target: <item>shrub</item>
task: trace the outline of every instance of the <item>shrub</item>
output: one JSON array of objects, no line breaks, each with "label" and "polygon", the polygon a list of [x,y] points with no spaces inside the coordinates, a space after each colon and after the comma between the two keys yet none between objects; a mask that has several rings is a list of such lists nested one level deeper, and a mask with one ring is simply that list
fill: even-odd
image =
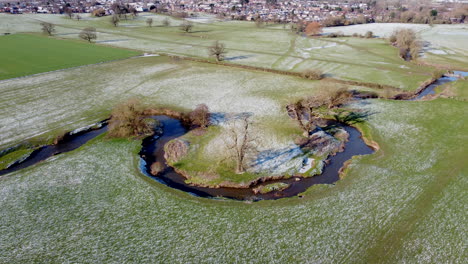
[{"label": "shrub", "polygon": [[198,126],[204,128],[208,127],[208,126],[210,122],[210,113],[207,105],[205,104],[199,104],[189,115],[192,125]]},{"label": "shrub", "polygon": [[189,143],[185,141],[178,139],[174,139],[165,144],[164,149],[165,153],[164,156],[166,160],[170,163],[175,163],[177,162],[187,155],[189,150]]},{"label": "shrub", "polygon": [[170,26],[171,22],[170,22],[169,18],[165,18],[162,22],[162,25],[166,27]]},{"label": "shrub", "polygon": [[315,69],[310,69],[303,71],[301,74],[302,77],[311,80],[318,80],[323,79],[324,75],[324,74],[321,70]]},{"label": "shrub", "polygon": [[310,36],[313,35],[317,35],[321,33],[322,31],[322,25],[319,24],[321,23],[316,22],[312,22],[308,24],[305,29],[305,33]]},{"label": "shrub", "polygon": [[113,109],[111,118],[109,122],[109,130],[108,135],[109,137],[124,138],[129,138],[134,137],[145,136],[149,135],[153,133],[154,123],[155,122],[152,118],[151,120],[145,119],[143,112],[144,108],[141,104],[137,99],[131,99],[126,102],[118,105]]},{"label": "shrub", "polygon": [[192,23],[188,21],[184,21],[180,26],[180,29],[185,32],[187,33],[191,32],[193,28],[193,24]]},{"label": "shrub", "polygon": [[373,38],[374,36],[372,31],[367,31],[365,35],[365,38]]},{"label": "shrub", "polygon": [[438,79],[444,76],[445,72],[444,70],[436,70],[432,72],[432,78],[434,79]]},{"label": "shrub", "polygon": [[164,164],[161,162],[155,162],[151,165],[150,170],[151,170],[150,173],[154,176],[156,176],[164,170]]},{"label": "shrub", "polygon": [[153,21],[153,19],[152,18],[148,18],[146,21],[146,24],[149,26],[147,27],[152,27]]},{"label": "shrub", "polygon": [[113,27],[117,27],[120,21],[119,17],[115,14],[113,15],[112,16],[110,20],[111,24],[115,26]]}]

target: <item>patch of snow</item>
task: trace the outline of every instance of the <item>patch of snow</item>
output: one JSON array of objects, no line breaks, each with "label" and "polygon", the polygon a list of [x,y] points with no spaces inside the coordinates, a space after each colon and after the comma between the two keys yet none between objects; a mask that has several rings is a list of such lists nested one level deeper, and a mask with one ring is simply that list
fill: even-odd
[{"label": "patch of snow", "polygon": [[323,49],[337,46],[337,43],[332,43],[322,46],[315,47],[305,48],[304,50],[308,51],[318,49]]},{"label": "patch of snow", "polygon": [[305,173],[311,169],[312,167],[312,165],[314,161],[315,160],[311,158],[307,158],[305,161],[303,166],[299,169],[299,173]]},{"label": "patch of snow", "polygon": [[279,175],[294,171],[301,167],[303,162],[303,153],[299,146],[293,144],[285,148],[279,149],[274,149],[262,151],[252,163],[251,171],[254,172],[270,173],[274,175]]},{"label": "patch of snow", "polygon": [[429,49],[431,50],[426,51],[433,54],[442,55],[447,55],[448,53],[443,50],[433,49]]}]

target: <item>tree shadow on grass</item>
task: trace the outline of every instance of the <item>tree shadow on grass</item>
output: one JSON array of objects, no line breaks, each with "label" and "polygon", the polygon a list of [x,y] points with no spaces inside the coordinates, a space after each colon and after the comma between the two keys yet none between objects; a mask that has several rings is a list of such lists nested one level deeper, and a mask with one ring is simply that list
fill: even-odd
[{"label": "tree shadow on grass", "polygon": [[220,112],[212,112],[210,115],[210,123],[213,125],[221,125],[221,124],[229,122],[229,121],[234,120],[240,119],[243,117],[249,117],[253,116],[253,113],[249,112],[244,112],[236,114]]},{"label": "tree shadow on grass", "polygon": [[336,121],[341,123],[345,123],[350,125],[360,123],[367,121],[369,116],[376,114],[376,112],[372,112],[368,110],[364,111],[344,111],[333,115]]},{"label": "tree shadow on grass", "polygon": [[254,57],[254,55],[241,55],[243,56],[240,56],[228,57],[223,60],[230,61],[244,59],[251,58],[249,57]]},{"label": "tree shadow on grass", "polygon": [[257,155],[256,159],[251,162],[250,164],[254,171],[268,171],[272,173],[280,169],[280,167],[289,161],[303,154],[298,146],[291,146],[286,148],[278,149],[271,149],[262,151]]}]

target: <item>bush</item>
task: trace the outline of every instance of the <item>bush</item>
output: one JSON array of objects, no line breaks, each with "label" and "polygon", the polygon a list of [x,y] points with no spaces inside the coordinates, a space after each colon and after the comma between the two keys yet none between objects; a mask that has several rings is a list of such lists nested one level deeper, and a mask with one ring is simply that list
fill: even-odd
[{"label": "bush", "polygon": [[397,40],[397,38],[395,34],[392,34],[389,38],[389,42],[391,43],[395,43]]},{"label": "bush", "polygon": [[332,108],[336,108],[350,101],[352,97],[352,93],[344,86],[338,84],[332,83],[323,83],[321,92],[317,95],[322,98],[322,102],[327,105],[327,108],[332,109]]},{"label": "bush", "polygon": [[303,71],[301,74],[302,77],[311,80],[318,80],[323,79],[324,75],[324,74],[321,70],[315,69],[310,69]]},{"label": "bush", "polygon": [[191,32],[193,28],[193,24],[192,23],[188,21],[184,21],[180,26],[180,29],[185,32],[188,33],[190,33]]},{"label": "bush", "polygon": [[164,164],[161,162],[155,162],[151,165],[150,169],[150,173],[154,176],[157,176],[159,174],[163,171],[164,171]]},{"label": "bush", "polygon": [[374,36],[372,31],[367,31],[365,35],[365,38],[373,38]]},{"label": "bush", "polygon": [[165,144],[164,149],[165,152],[164,156],[166,160],[170,163],[175,163],[177,162],[187,155],[189,150],[189,143],[180,139],[174,139]]},{"label": "bush", "polygon": [[434,70],[436,71],[432,72],[432,78],[434,79],[438,79],[444,76],[445,72],[444,70]]},{"label": "bush", "polygon": [[144,108],[141,104],[137,99],[131,99],[126,102],[118,105],[113,109],[111,118],[109,124],[108,137],[127,138],[145,136],[152,134],[154,126],[155,121],[151,118],[150,120],[146,119],[143,113]]},{"label": "bush", "polygon": [[200,104],[189,114],[192,125],[198,126],[204,128],[208,127],[210,122],[210,113],[207,105],[205,104]]},{"label": "bush", "polygon": [[170,26],[171,22],[170,22],[169,18],[165,18],[162,22],[162,25],[166,27]]}]

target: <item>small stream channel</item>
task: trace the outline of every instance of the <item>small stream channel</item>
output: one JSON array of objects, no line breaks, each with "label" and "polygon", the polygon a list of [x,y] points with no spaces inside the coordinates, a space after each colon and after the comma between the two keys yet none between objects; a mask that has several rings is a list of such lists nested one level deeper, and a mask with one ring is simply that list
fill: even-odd
[{"label": "small stream channel", "polygon": [[412,101],[419,100],[428,95],[432,95],[435,94],[435,88],[446,83],[452,82],[458,80],[460,76],[461,77],[468,77],[468,72],[458,71],[454,71],[452,76],[444,76],[438,79],[433,83],[427,87],[413,99],[411,99]]},{"label": "small stream channel", "polygon": [[76,149],[83,145],[90,140],[102,134],[107,131],[107,121],[102,122],[98,123],[98,127],[84,130],[77,133],[69,133],[65,135],[63,139],[56,144],[43,146],[35,150],[25,159],[23,161],[14,163],[6,169],[0,171],[0,176],[9,173],[23,169],[45,160],[55,155],[62,153],[71,151]]}]

